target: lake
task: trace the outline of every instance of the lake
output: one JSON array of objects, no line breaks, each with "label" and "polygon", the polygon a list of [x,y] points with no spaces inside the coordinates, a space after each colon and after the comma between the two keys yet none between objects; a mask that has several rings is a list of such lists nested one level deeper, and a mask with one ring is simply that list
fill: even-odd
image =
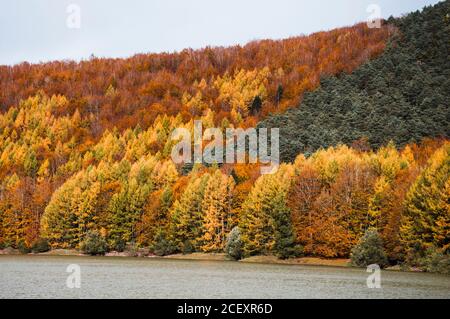
[{"label": "lake", "polygon": [[[366,281],[370,274],[363,269],[316,266],[262,264],[216,261],[195,261],[151,258],[45,256],[0,256],[0,298],[177,298],[181,299],[204,298],[328,298],[450,298],[450,276],[421,273],[413,273],[390,271],[381,271],[381,289],[368,289]],[[68,265],[79,265],[80,275],[80,288],[69,288],[66,282],[68,277],[74,274],[66,272]]]}]

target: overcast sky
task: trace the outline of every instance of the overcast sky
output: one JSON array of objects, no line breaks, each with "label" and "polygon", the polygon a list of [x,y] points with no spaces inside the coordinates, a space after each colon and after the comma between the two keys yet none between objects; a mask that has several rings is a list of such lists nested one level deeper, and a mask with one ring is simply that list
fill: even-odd
[{"label": "overcast sky", "polygon": [[351,25],[357,22],[366,21],[369,15],[367,9],[370,4],[376,4],[380,7],[382,17],[397,16],[419,9],[426,5],[435,4],[439,0],[241,0],[62,0],[0,0],[0,64],[15,64],[23,61],[36,62],[60,59],[86,59],[92,54],[99,57],[125,57],[138,53],[170,51],[208,46],[242,44],[255,39],[278,39]]}]

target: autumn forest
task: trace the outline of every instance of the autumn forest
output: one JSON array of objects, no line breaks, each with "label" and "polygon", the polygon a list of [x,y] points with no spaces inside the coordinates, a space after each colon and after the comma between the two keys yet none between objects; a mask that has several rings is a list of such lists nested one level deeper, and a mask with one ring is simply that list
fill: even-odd
[{"label": "autumn forest", "polygon": [[[80,62],[68,61],[0,66],[0,248],[11,247],[25,252],[52,249],[79,249],[95,254],[145,248],[149,254],[161,256],[179,253],[226,253],[233,259],[272,254],[281,259],[304,256],[327,258],[353,258],[372,241],[381,254],[378,259],[381,266],[408,265],[430,271],[450,272],[450,4],[448,0],[402,17],[385,20],[380,28],[369,28],[366,23],[282,40],[263,40],[232,47],[209,47],[199,50],[187,49],[177,53],[140,54],[124,59],[90,58]],[[175,164],[170,157],[175,142],[169,137],[175,128],[193,130],[194,120],[200,120],[205,128],[280,128],[280,151],[282,162],[276,174],[260,175],[260,164]]]}]

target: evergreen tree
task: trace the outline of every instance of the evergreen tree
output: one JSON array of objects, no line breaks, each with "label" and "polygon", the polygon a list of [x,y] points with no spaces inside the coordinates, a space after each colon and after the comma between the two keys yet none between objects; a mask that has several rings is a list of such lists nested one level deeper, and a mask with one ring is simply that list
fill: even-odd
[{"label": "evergreen tree", "polygon": [[295,246],[290,213],[286,200],[292,174],[292,169],[287,166],[282,166],[276,174],[268,175],[263,176],[256,181],[255,185],[243,206],[242,218],[240,224],[244,246],[243,250],[245,255],[248,256],[259,254],[274,254],[284,258],[295,255]]},{"label": "evergreen tree", "polygon": [[206,186],[210,177],[208,173],[201,176],[193,175],[190,181],[183,193],[180,199],[175,201],[171,211],[171,227],[170,235],[174,244],[178,250],[186,253],[199,250],[202,245],[202,240],[204,233],[203,224],[204,220],[203,215],[203,199]]},{"label": "evergreen tree", "polygon": [[112,248],[120,251],[123,250],[128,242],[134,242],[137,236],[136,225],[142,215],[146,201],[147,196],[151,188],[147,185],[141,185],[133,178],[129,183],[125,183],[121,192],[113,195],[108,210],[110,215],[108,239]]},{"label": "evergreen tree", "polygon": [[260,97],[258,96],[256,96],[253,100],[253,101],[250,107],[250,114],[253,115],[257,115],[260,111],[262,107],[262,101]]},{"label": "evergreen tree", "polygon": [[228,237],[225,248],[225,251],[227,255],[228,256],[235,260],[239,260],[242,258],[243,254],[242,248],[243,244],[241,239],[241,235],[239,227],[235,226],[229,234]]},{"label": "evergreen tree", "polygon": [[410,249],[432,245],[444,251],[448,251],[450,247],[450,210],[449,206],[450,198],[449,186],[450,182],[450,144],[446,143],[444,146],[434,153],[429,162],[429,166],[425,169],[411,188],[407,195],[405,206],[405,212],[401,232],[401,236],[406,245]]},{"label": "evergreen tree", "polygon": [[355,266],[362,267],[366,267],[372,264],[376,264],[382,267],[387,266],[387,258],[383,248],[383,243],[381,238],[378,233],[375,229],[369,229],[360,240],[356,246],[352,249],[351,258],[351,263]]},{"label": "evergreen tree", "polygon": [[106,241],[98,232],[93,231],[89,231],[82,242],[80,247],[82,252],[83,252],[90,255],[104,255],[107,251],[108,249]]},{"label": "evergreen tree", "polygon": [[447,15],[450,7],[450,1],[444,1],[434,6],[426,8],[421,12],[414,13],[391,21],[400,30],[392,35],[386,48],[380,56],[367,62],[351,73],[338,76],[322,78],[319,89],[305,93],[300,105],[282,114],[273,114],[259,123],[257,127],[280,128],[280,156],[283,161],[293,161],[299,153],[310,154],[318,149],[337,145],[343,143],[349,145],[362,138],[367,138],[370,145],[377,148],[387,144],[392,140],[399,146],[418,141],[426,137],[450,137],[448,114],[450,60],[447,53],[450,49],[450,38]]}]

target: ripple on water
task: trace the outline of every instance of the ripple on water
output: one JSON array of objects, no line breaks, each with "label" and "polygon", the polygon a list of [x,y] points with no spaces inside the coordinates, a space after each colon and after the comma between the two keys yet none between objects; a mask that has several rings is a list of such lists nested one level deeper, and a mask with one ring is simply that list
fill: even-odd
[{"label": "ripple on water", "polygon": [[[66,256],[0,256],[0,298],[227,298],[405,298],[450,298],[450,277],[442,275],[386,271],[382,272],[382,289],[368,289],[366,283],[368,273],[363,269],[289,265],[261,264],[249,264],[233,262],[195,261],[149,258],[78,257]],[[81,268],[81,289],[69,289],[66,285],[67,274],[66,269],[69,264],[78,264]]]}]

